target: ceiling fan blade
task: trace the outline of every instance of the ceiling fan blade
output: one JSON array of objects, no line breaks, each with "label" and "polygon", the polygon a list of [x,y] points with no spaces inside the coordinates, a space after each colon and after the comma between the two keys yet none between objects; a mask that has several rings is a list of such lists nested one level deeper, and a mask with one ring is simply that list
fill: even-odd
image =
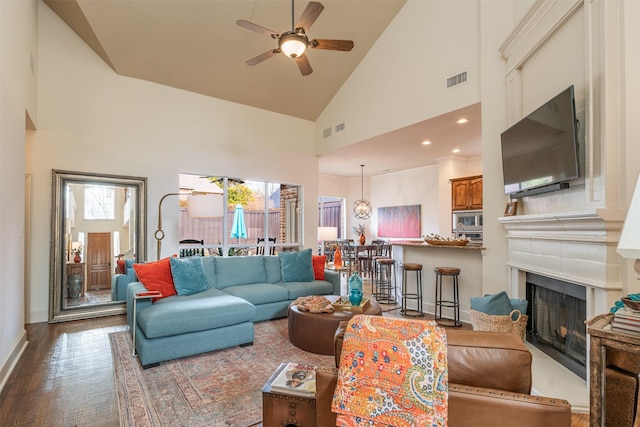
[{"label": "ceiling fan blade", "polygon": [[300,71],[303,76],[306,76],[312,73],[313,71],[307,58],[304,54],[300,56],[295,58],[295,61]]},{"label": "ceiling fan blade", "polygon": [[310,44],[313,48],[320,49],[332,50],[343,51],[350,51],[353,49],[354,45],[353,41],[349,40],[341,40],[319,39],[315,39],[310,42]]},{"label": "ceiling fan blade", "polygon": [[245,20],[239,20],[235,23],[240,26],[247,29],[251,30],[270,37],[276,39],[278,38],[279,34],[273,31],[253,23]]},{"label": "ceiling fan blade", "polygon": [[310,1],[295,25],[295,28],[302,28],[306,32],[308,31],[325,7],[319,2]]},{"label": "ceiling fan blade", "polygon": [[246,60],[246,64],[252,66],[257,64],[267,59],[280,53],[280,49],[272,49],[274,50],[270,50],[247,61]]}]

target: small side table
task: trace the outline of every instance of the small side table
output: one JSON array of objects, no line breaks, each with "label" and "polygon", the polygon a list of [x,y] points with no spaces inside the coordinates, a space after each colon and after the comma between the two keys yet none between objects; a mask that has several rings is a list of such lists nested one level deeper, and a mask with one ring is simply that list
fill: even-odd
[{"label": "small side table", "polygon": [[[640,352],[640,336],[619,332],[611,330],[610,322],[613,318],[613,314],[601,314],[586,322],[590,345],[590,427],[603,427],[608,424],[606,413],[607,404],[606,369],[613,358],[621,354],[636,355]],[[636,406],[638,402],[629,401],[625,404]]]},{"label": "small side table", "polygon": [[316,414],[316,399],[285,394],[278,391],[272,391],[271,384],[288,363],[282,363],[272,375],[262,389],[263,401],[263,427],[280,427],[285,426],[289,427],[293,426],[300,427],[317,427]]},{"label": "small side table", "polygon": [[133,302],[133,308],[132,331],[132,341],[133,347],[132,354],[134,357],[137,355],[136,348],[136,338],[137,322],[136,318],[137,312],[137,301],[140,299],[158,298],[163,296],[159,291],[147,291],[145,292],[139,292],[134,295]]}]

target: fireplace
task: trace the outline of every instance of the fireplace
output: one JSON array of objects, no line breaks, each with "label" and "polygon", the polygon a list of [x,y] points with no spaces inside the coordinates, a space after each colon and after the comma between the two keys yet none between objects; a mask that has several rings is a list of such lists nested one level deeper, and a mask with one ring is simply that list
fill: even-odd
[{"label": "fireplace", "polygon": [[586,319],[586,287],[532,273],[526,273],[526,296],[529,303],[527,313],[529,317],[526,333],[526,340],[583,379],[586,379],[587,352]]}]

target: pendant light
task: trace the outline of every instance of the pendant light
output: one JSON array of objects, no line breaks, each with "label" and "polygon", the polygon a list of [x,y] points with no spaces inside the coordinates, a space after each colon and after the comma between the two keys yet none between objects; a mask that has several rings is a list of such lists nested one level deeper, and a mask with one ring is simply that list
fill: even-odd
[{"label": "pendant light", "polygon": [[369,219],[372,214],[372,207],[370,202],[364,199],[363,190],[363,171],[364,165],[360,165],[361,167],[361,199],[354,202],[353,207],[353,211],[356,218],[361,219]]}]

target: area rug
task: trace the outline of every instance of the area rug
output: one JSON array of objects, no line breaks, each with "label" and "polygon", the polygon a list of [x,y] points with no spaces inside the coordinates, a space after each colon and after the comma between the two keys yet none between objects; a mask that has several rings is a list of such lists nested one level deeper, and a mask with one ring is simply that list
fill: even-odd
[{"label": "area rug", "polygon": [[317,355],[297,348],[288,341],[287,319],[274,320],[255,324],[254,345],[247,347],[235,347],[162,363],[158,366],[143,370],[137,358],[132,356],[130,332],[126,331],[113,333],[109,336],[114,360],[116,387],[121,426],[186,426],[243,427],[256,425],[262,421],[262,388],[281,362],[296,362],[324,366],[334,366],[334,356]]}]

